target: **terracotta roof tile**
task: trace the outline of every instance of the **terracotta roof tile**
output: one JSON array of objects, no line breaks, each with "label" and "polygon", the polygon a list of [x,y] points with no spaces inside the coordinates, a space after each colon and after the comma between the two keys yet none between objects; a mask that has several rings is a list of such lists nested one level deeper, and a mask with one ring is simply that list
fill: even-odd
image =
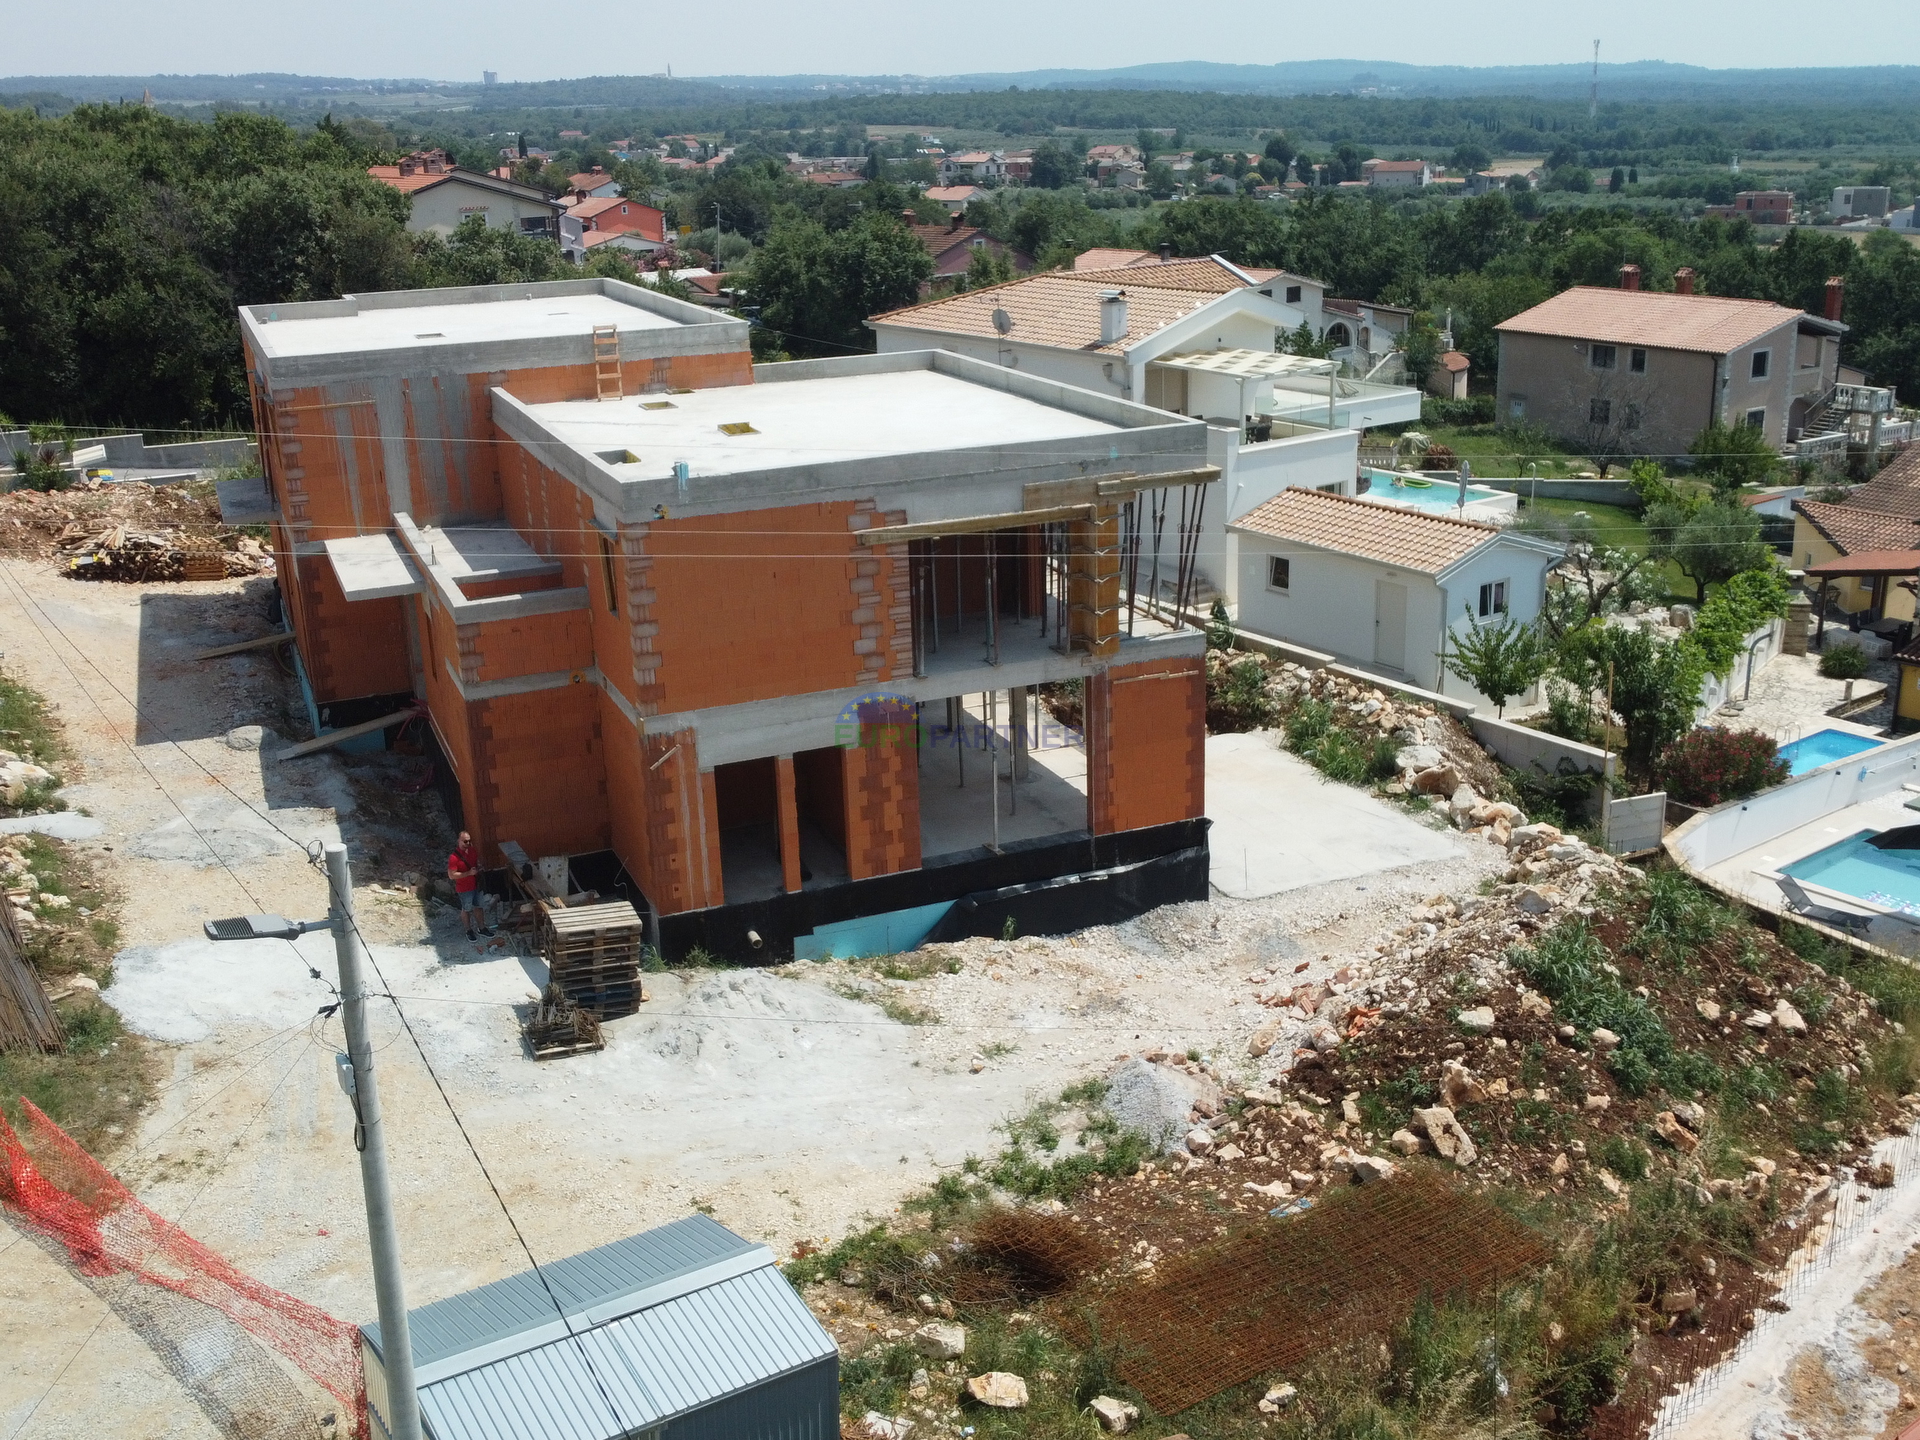
[{"label": "terracotta roof tile", "polygon": [[[1143,271],[1126,269],[1098,272],[1049,272],[874,316],[870,322],[990,339],[998,338],[992,312],[1003,308],[1015,323],[1010,338],[1024,343],[1110,354],[1121,354],[1128,345],[1150,335],[1242,284],[1210,261],[1153,267],[1154,283],[1142,279]],[[1100,343],[1100,291],[1115,288],[1125,289],[1128,301],[1128,333],[1121,342]],[[1167,272],[1190,268],[1196,283],[1188,289],[1175,286]],[[1199,267],[1212,271],[1212,277],[1203,276]]]},{"label": "terracotta roof tile", "polygon": [[1816,530],[1845,554],[1871,551],[1904,550],[1920,546],[1920,521],[1911,515],[1891,514],[1865,508],[1852,503],[1834,503],[1800,500],[1794,502],[1793,509],[1806,517]]},{"label": "terracotta roof tile", "polygon": [[1849,506],[1891,514],[1920,517],[1920,446],[1909,446],[1892,459],[1872,480],[1854,490],[1844,503]]},{"label": "terracotta roof tile", "polygon": [[1157,255],[1152,251],[1097,247],[1083,252],[1074,259],[1071,267],[1074,272],[1097,270],[1149,263],[1157,261]]},{"label": "terracotta roof tile", "polygon": [[1431,574],[1440,572],[1501,533],[1499,527],[1418,512],[1314,490],[1289,488],[1233,523],[1232,528],[1358,556],[1400,568]]},{"label": "terracotta roof tile", "polygon": [[1572,338],[1616,344],[1723,355],[1802,317],[1803,313],[1767,301],[1578,285],[1494,327],[1500,331]]}]

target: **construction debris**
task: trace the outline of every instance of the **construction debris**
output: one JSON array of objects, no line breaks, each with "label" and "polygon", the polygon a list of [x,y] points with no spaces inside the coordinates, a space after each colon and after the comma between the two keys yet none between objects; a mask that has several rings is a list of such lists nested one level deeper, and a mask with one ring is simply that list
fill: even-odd
[{"label": "construction debris", "polygon": [[539,1061],[602,1050],[605,1044],[600,1024],[596,1016],[579,1008],[557,984],[550,983],[531,1007],[522,1023],[522,1033],[533,1059]]},{"label": "construction debris", "polygon": [[273,572],[272,554],[261,540],[223,525],[210,484],[153,485],[140,482],[112,483],[89,479],[62,491],[18,490],[0,494],[0,554],[56,560],[72,577],[146,583],[238,577]]}]

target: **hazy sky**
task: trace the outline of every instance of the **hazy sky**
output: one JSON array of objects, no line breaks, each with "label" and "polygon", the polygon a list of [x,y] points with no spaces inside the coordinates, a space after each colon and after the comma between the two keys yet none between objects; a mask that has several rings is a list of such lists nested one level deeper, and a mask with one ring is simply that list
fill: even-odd
[{"label": "hazy sky", "polygon": [[343,76],[467,79],[493,68],[504,81],[657,72],[671,65],[676,75],[820,72],[944,74],[1054,67],[1106,67],[1185,58],[1244,63],[1342,57],[1473,65],[1586,61],[1598,35],[1604,60],[1660,59],[1719,67],[1920,64],[1920,0],[1851,0],[1829,11],[1783,0],[1612,0],[1580,7],[1541,0],[1475,0],[1453,8],[1424,0],[1372,0],[1366,4],[1275,7],[1197,0],[1174,7],[1137,0],[1106,0],[1099,5],[985,0],[943,10],[864,0],[742,0],[716,7],[581,9],[492,0],[393,4],[388,0],[332,0],[322,5],[260,4],[255,0],[57,0],[0,0],[0,74],[128,74],[274,71]]}]

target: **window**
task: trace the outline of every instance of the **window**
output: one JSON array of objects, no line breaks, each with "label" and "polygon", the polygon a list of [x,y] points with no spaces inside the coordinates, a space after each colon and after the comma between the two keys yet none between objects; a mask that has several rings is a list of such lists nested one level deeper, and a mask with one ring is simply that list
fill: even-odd
[{"label": "window", "polygon": [[1526,412],[1526,396],[1511,396],[1509,403],[1509,418],[1515,420],[1524,419]]},{"label": "window", "polygon": [[1282,556],[1269,556],[1268,588],[1285,593],[1290,590],[1290,559]]},{"label": "window", "polygon": [[1633,374],[1645,374],[1647,367],[1647,351],[1643,348],[1635,348],[1630,351],[1629,369]]},{"label": "window", "polygon": [[1508,580],[1482,584],[1479,589],[1478,617],[1486,618],[1496,614],[1505,615],[1508,610]]},{"label": "window", "polygon": [[1611,422],[1611,403],[1609,399],[1595,398],[1590,400],[1589,413],[1589,424],[1597,426],[1605,426]]},{"label": "window", "polygon": [[1300,304],[1302,297],[1302,287],[1298,285],[1290,285],[1285,288],[1285,301],[1290,304]]},{"label": "window", "polygon": [[1590,347],[1589,355],[1591,367],[1600,370],[1611,370],[1615,368],[1617,359],[1616,346],[1595,344]]},{"label": "window", "polygon": [[1770,372],[1770,351],[1765,349],[1754,352],[1751,358],[1751,378],[1757,380],[1767,378]]},{"label": "window", "polygon": [[608,613],[618,615],[616,572],[613,547],[611,541],[602,535],[600,541],[605,595]]},{"label": "window", "polygon": [[1626,404],[1623,420],[1623,429],[1631,431],[1641,428],[1642,418],[1642,407],[1637,403],[1630,402]]},{"label": "window", "polygon": [[1746,427],[1757,429],[1764,429],[1766,421],[1766,411],[1764,407],[1749,409],[1745,414],[1743,422]]}]

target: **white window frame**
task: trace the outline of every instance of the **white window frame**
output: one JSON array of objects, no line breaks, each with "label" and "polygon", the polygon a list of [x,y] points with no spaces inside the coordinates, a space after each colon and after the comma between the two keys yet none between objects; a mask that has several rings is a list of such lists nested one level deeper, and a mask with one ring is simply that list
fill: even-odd
[{"label": "white window frame", "polygon": [[1764,430],[1766,423],[1766,407],[1754,407],[1746,410],[1742,423],[1752,428]]},{"label": "white window frame", "polygon": [[1750,359],[1750,380],[1763,380],[1771,378],[1771,348],[1763,348],[1752,352]]},{"label": "white window frame", "polygon": [[1299,284],[1285,287],[1285,303],[1296,305],[1300,304],[1302,299],[1302,288]]},{"label": "white window frame", "polygon": [[1267,590],[1283,595],[1291,595],[1291,557],[1269,554],[1267,570]]},{"label": "white window frame", "polygon": [[1591,369],[1612,371],[1617,367],[1617,347],[1613,345],[1590,344],[1589,349],[1589,364]]},{"label": "white window frame", "polygon": [[1510,613],[1511,593],[1511,578],[1481,583],[1478,594],[1478,618],[1486,619],[1496,615],[1506,615]]}]

